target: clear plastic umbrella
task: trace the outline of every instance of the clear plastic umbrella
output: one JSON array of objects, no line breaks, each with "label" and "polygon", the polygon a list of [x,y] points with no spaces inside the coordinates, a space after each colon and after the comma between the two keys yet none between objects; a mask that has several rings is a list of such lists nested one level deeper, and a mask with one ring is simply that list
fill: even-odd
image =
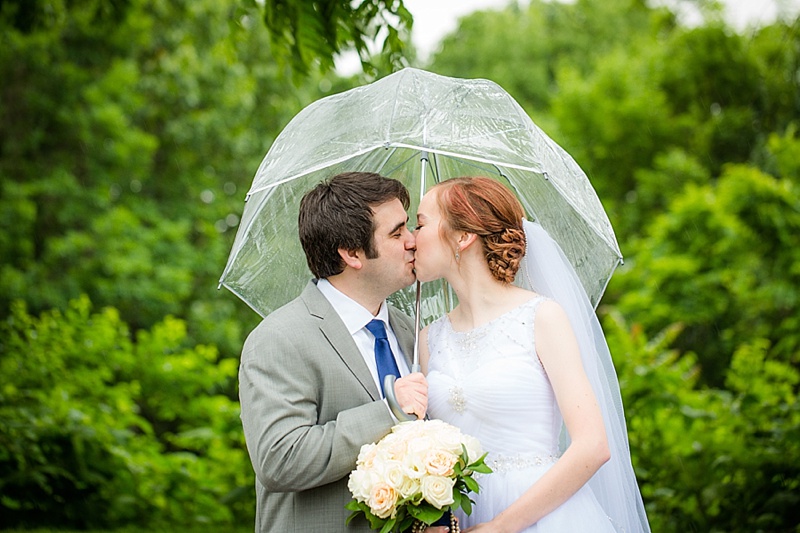
[{"label": "clear plastic umbrella", "polygon": [[[297,222],[300,198],[318,182],[343,171],[371,171],[403,181],[412,193],[410,215],[413,221],[421,195],[434,184],[451,177],[481,175],[498,179],[517,193],[530,219],[538,221],[559,244],[573,264],[593,305],[597,305],[613,272],[622,258],[611,224],[589,180],[573,159],[535,124],[509,94],[492,81],[450,78],[409,67],[371,84],[321,99],[302,110],[282,131],[262,161],[251,187],[235,241],[220,282],[263,316],[297,296],[311,277],[298,238]],[[417,319],[425,323],[451,309],[456,302],[444,282],[424,284]],[[415,295],[411,287],[392,296],[393,304],[414,315]]]}]

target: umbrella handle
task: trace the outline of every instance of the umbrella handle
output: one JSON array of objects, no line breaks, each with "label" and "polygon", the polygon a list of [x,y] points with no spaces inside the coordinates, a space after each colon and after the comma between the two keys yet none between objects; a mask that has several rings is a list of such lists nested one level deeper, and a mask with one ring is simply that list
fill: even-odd
[{"label": "umbrella handle", "polygon": [[[410,421],[417,420],[417,415],[406,413],[399,404],[396,397],[394,388],[396,376],[391,374],[385,376],[383,387],[385,396],[387,400],[390,410],[398,421]],[[419,347],[420,313],[421,291],[421,283],[417,279],[416,284],[415,307],[415,316],[413,356],[413,361],[410,369],[412,373],[421,371],[419,360]],[[424,175],[424,166],[423,168],[423,177]]]},{"label": "umbrella handle", "polygon": [[[412,421],[417,420],[418,417],[414,414],[405,413],[399,404],[396,397],[394,388],[396,376],[390,373],[389,375],[385,376],[384,385],[384,392],[389,408],[397,420],[401,422],[406,421]],[[412,368],[412,372],[419,371],[418,365],[414,365]]]}]

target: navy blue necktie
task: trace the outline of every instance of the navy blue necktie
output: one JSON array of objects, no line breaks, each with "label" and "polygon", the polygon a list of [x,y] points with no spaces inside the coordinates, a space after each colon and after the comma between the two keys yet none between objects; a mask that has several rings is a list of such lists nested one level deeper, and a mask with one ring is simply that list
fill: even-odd
[{"label": "navy blue necktie", "polygon": [[383,392],[383,387],[385,376],[391,374],[400,378],[400,373],[391,349],[383,321],[376,319],[372,319],[365,327],[375,336],[374,350],[381,392]]}]

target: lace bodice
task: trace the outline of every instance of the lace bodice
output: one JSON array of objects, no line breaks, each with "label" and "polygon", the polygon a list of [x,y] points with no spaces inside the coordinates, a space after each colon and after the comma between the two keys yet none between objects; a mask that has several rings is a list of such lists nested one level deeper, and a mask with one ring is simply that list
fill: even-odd
[{"label": "lace bodice", "polygon": [[545,298],[537,297],[485,324],[467,332],[455,332],[448,317],[444,316],[431,324],[428,333],[429,363],[429,413],[432,418],[438,418],[458,426],[465,432],[478,438],[489,455],[486,462],[501,469],[538,462],[552,462],[558,454],[558,443],[562,422],[551,385],[536,353],[534,322],[536,309]]}]

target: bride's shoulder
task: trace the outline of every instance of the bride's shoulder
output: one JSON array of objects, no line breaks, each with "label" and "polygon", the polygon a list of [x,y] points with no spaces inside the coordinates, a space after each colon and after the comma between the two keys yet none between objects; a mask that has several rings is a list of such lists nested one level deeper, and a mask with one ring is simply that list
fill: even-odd
[{"label": "bride's shoulder", "polygon": [[536,323],[546,327],[560,325],[569,323],[568,317],[562,306],[554,300],[540,295],[539,297],[534,299],[536,303],[535,318]]}]

